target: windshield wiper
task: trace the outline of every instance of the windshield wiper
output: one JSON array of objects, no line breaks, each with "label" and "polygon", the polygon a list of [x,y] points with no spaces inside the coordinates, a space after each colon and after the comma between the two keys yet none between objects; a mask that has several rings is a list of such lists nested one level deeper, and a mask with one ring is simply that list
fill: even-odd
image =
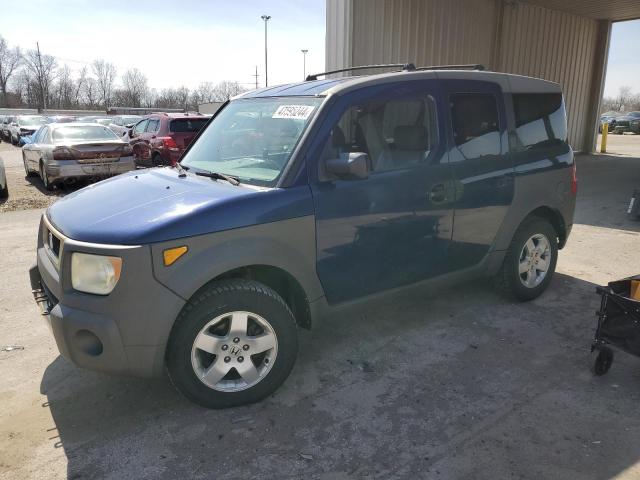
[{"label": "windshield wiper", "polygon": [[183,178],[187,176],[187,172],[188,168],[187,166],[186,168],[181,165],[180,162],[175,162],[177,163],[173,166],[177,169],[179,178]]},{"label": "windshield wiper", "polygon": [[240,184],[240,182],[238,178],[221,173],[217,172],[205,171],[198,171],[194,173],[197,174],[195,175],[206,177],[217,180],[224,180],[233,185],[236,186]]}]

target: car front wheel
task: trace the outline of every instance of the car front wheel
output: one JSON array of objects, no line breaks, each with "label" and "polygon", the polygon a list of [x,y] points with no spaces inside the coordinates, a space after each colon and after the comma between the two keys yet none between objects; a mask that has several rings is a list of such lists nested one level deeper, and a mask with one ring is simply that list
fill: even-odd
[{"label": "car front wheel", "polygon": [[511,296],[521,301],[531,300],[542,294],[549,284],[554,273],[557,261],[558,249],[557,234],[554,228],[547,220],[535,217],[526,220],[517,230],[506,254],[501,270],[496,277],[496,283],[501,290]]},{"label": "car front wheel", "polygon": [[256,402],[273,393],[287,378],[295,362],[298,346],[296,324],[292,313],[281,297],[273,290],[258,282],[239,279],[212,283],[192,298],[179,316],[172,330],[167,349],[167,367],[170,378],[178,390],[193,402],[208,408],[224,408]]}]

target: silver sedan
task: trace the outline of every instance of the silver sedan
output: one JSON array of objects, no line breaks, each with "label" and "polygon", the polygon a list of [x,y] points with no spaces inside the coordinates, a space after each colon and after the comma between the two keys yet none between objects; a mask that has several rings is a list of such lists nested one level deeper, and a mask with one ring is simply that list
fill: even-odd
[{"label": "silver sedan", "polygon": [[73,181],[82,177],[105,178],[136,169],[131,147],[120,139],[108,127],[93,123],[61,123],[42,126],[33,136],[32,143],[26,144],[22,149],[24,167],[27,177],[38,173],[48,191],[53,189],[54,184],[64,181]]}]

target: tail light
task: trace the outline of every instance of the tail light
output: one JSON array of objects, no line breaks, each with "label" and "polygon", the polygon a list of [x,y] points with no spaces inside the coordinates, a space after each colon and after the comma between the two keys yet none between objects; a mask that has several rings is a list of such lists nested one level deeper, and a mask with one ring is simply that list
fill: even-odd
[{"label": "tail light", "polygon": [[179,149],[175,141],[172,137],[159,137],[158,139],[162,141],[163,147],[171,151],[178,151]]},{"label": "tail light", "polygon": [[75,156],[72,150],[66,147],[56,147],[53,151],[53,159],[56,160],[66,160],[73,159],[76,157]]},{"label": "tail light", "polygon": [[130,156],[133,154],[133,150],[131,146],[129,145],[124,145],[122,148],[122,156]]},{"label": "tail light", "polygon": [[576,166],[575,159],[572,165],[572,171],[571,188],[571,192],[573,195],[577,195],[578,186],[577,179],[577,175]]}]

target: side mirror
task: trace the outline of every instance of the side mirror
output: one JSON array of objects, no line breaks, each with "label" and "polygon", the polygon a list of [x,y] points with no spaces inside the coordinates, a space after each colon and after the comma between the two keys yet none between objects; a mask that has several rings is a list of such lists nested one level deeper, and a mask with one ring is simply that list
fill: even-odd
[{"label": "side mirror", "polygon": [[326,160],[325,165],[327,172],[339,178],[346,179],[366,179],[369,175],[369,158],[366,153],[358,152],[342,153],[339,158]]}]

